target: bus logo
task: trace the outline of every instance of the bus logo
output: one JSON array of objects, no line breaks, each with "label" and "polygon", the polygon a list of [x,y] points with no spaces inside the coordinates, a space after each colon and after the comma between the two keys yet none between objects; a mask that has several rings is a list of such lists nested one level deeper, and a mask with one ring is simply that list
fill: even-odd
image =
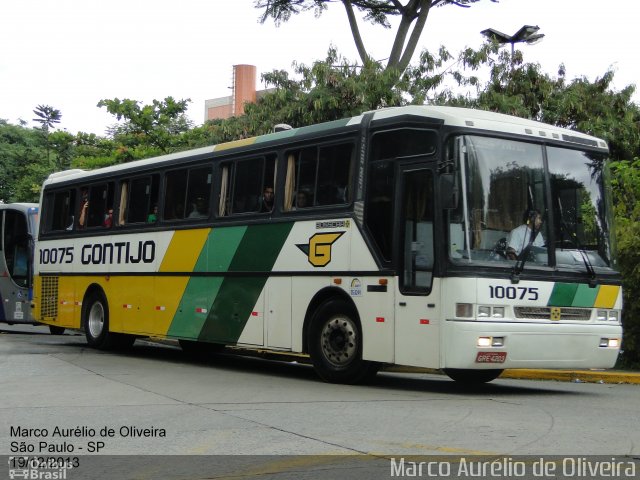
[{"label": "bus logo", "polygon": [[323,267],[327,265],[331,262],[331,255],[332,245],[346,232],[335,232],[331,233],[318,233],[309,238],[309,244],[298,244],[296,245],[301,251],[307,255],[309,263],[310,263],[315,267]]}]

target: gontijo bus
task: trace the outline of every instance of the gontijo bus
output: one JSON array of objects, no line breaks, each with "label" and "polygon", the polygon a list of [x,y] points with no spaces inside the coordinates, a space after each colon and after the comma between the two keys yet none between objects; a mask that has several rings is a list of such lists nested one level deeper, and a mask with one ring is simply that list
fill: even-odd
[{"label": "gontijo bus", "polygon": [[[409,106],[369,112],[356,117],[90,171],[74,170],[51,175],[44,183],[36,258],[35,301],[37,319],[51,325],[84,330],[89,344],[100,349],[131,344],[138,335],[178,339],[184,348],[213,348],[235,345],[309,354],[319,377],[332,382],[357,382],[373,374],[382,363],[439,368],[458,381],[485,382],[496,378],[504,368],[605,368],[614,366],[621,343],[621,279],[616,267],[605,141],[581,133],[495,113],[447,107]],[[514,251],[510,232],[524,221],[531,230],[530,238]],[[269,187],[275,191],[274,208],[265,210],[261,195]]]}]

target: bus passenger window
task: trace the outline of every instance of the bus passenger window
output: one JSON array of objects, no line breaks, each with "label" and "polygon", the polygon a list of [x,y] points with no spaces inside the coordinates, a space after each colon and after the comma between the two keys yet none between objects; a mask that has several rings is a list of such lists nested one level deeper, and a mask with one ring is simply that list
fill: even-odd
[{"label": "bus passenger window", "polygon": [[121,193],[121,210],[122,208],[122,201],[126,202],[126,212],[127,223],[149,223],[149,217],[155,205],[157,210],[159,187],[159,175],[152,175],[132,179],[129,183],[130,189],[127,196],[126,188],[128,183],[124,182],[122,186],[123,190]]},{"label": "bus passenger window", "polygon": [[74,216],[75,200],[76,190],[65,190],[52,193],[47,193],[44,199],[45,209],[48,213],[44,222],[43,232],[56,231],[73,230],[74,224]]},{"label": "bus passenger window", "polygon": [[186,213],[188,218],[205,218],[209,216],[212,181],[211,167],[192,168],[189,172],[187,192],[187,203],[188,209]]},{"label": "bus passenger window", "polygon": [[165,176],[165,186],[164,219],[169,220],[183,219],[185,216],[185,196],[187,189],[187,181],[188,173],[187,169],[168,171]]},{"label": "bus passenger window", "polygon": [[240,213],[267,213],[271,211],[268,207],[265,207],[265,197],[276,197],[274,188],[275,182],[275,167],[276,155],[266,155],[268,156],[249,159],[239,160],[233,164],[233,171],[231,213],[235,214]]},{"label": "bus passenger window", "polygon": [[90,187],[83,187],[81,190],[81,200],[78,223],[79,228],[94,227],[105,227],[105,221],[109,214],[108,212],[114,202],[114,186],[113,182],[103,184],[93,185]]},{"label": "bus passenger window", "polygon": [[287,176],[285,184],[285,211],[316,206],[342,205],[351,202],[350,186],[352,178],[352,164],[353,144],[346,143],[333,145],[309,147],[287,153]]}]

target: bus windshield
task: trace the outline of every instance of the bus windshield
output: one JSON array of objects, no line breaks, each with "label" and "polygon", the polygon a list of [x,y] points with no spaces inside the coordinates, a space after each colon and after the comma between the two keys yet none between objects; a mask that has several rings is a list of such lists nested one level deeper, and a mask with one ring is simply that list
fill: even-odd
[{"label": "bus windshield", "polygon": [[600,153],[480,136],[461,136],[453,139],[448,147],[452,156],[456,156],[461,195],[457,208],[451,211],[449,217],[449,241],[450,257],[455,264],[484,263],[492,265],[513,264],[518,260],[526,262],[526,268],[549,266],[579,271],[608,269],[614,265],[614,254],[610,239],[611,225],[611,206],[604,189],[606,157]]}]

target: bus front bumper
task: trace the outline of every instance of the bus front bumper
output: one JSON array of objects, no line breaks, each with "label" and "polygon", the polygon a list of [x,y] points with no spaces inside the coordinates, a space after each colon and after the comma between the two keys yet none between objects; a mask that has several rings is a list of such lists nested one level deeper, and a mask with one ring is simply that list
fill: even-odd
[{"label": "bus front bumper", "polygon": [[444,349],[441,356],[442,368],[471,369],[497,369],[536,368],[557,369],[578,368],[582,369],[597,368],[611,368],[615,365],[620,349],[622,338],[622,329],[620,325],[593,324],[496,322],[450,320],[444,323]]}]

